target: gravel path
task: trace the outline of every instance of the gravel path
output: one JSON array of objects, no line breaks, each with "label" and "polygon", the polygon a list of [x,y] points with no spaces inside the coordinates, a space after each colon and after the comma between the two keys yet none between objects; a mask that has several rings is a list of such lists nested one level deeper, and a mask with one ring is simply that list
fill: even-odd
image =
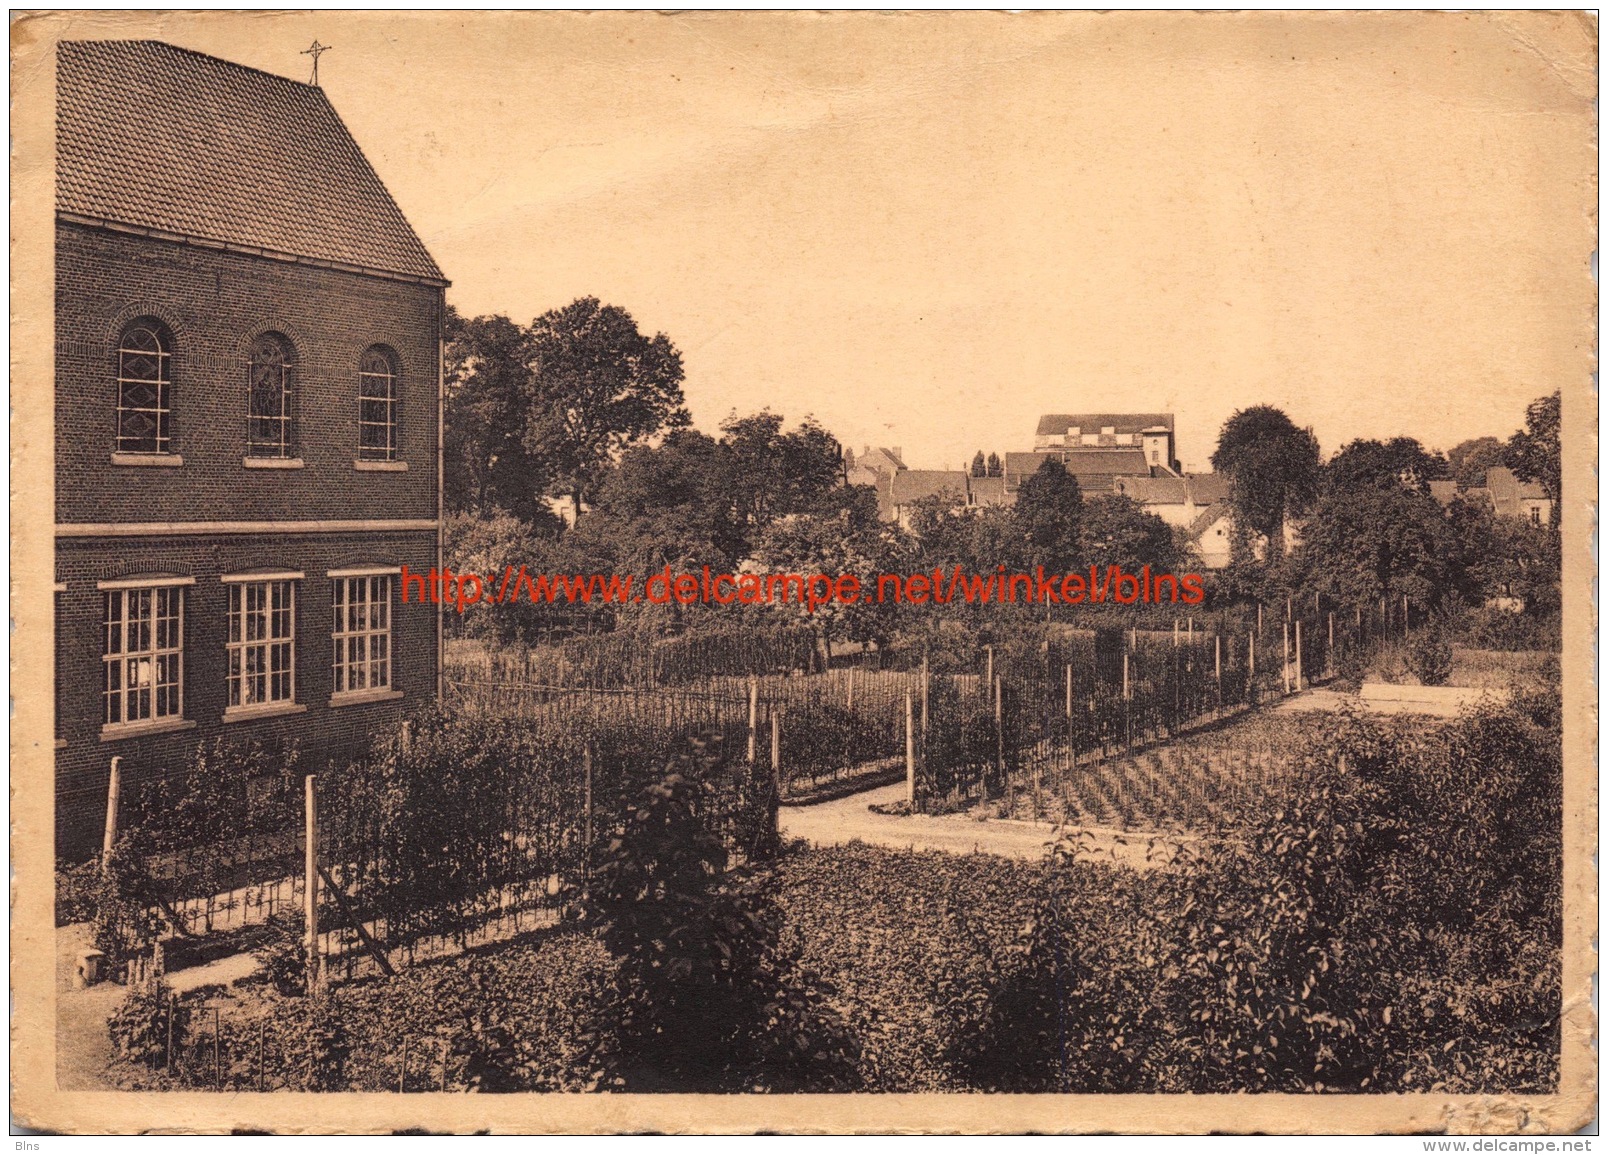
[{"label": "gravel path", "polygon": [[[1048,823],[978,818],[967,814],[898,816],[873,813],[869,806],[898,802],[905,797],[906,786],[902,784],[874,789],[831,802],[805,807],[783,807],[780,824],[784,837],[801,838],[816,846],[842,845],[854,841],[896,849],[936,850],[956,854],[980,852],[1027,860],[1042,858],[1059,831]],[[1083,845],[1078,860],[1116,862],[1141,870],[1166,863],[1181,843],[1193,840],[1187,835],[1129,832],[1099,828],[1071,828]]]}]

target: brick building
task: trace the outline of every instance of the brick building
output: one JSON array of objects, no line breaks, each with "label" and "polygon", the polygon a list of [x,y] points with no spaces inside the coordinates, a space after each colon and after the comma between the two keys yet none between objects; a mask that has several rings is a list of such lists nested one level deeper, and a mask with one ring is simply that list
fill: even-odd
[{"label": "brick building", "polygon": [[446,281],[320,89],[154,41],[63,42],[58,52],[55,327],[57,853],[77,857],[95,845],[104,820],[109,764],[119,757],[125,779],[180,768],[200,742],[226,735],[300,744],[303,767],[350,750],[438,691],[440,622],[435,606],[400,601],[398,569],[427,570],[439,562],[442,333]]}]

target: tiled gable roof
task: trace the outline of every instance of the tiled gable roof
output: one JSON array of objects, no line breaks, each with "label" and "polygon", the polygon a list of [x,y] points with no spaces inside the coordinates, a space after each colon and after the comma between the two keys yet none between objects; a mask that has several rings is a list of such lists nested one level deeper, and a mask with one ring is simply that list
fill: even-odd
[{"label": "tiled gable roof", "polygon": [[926,470],[910,470],[906,469],[892,474],[890,478],[890,502],[894,505],[908,504],[932,496],[942,496],[952,498],[964,505],[967,498],[967,475],[965,471]]},{"label": "tiled gable roof", "polygon": [[1084,413],[1080,414],[1050,414],[1041,416],[1036,432],[1038,436],[1064,435],[1070,427],[1077,427],[1084,433],[1099,433],[1103,427],[1112,427],[1116,433],[1133,433],[1158,427],[1174,431],[1174,415],[1169,413]]},{"label": "tiled gable roof", "polygon": [[320,88],[155,41],[61,41],[57,58],[57,210],[60,214],[360,269],[443,283],[443,276]]}]

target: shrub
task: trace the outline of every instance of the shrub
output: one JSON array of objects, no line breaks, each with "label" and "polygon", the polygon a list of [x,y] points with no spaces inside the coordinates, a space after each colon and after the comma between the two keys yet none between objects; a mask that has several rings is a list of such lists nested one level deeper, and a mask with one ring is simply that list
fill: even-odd
[{"label": "shrub", "polygon": [[854,1046],[838,1017],[819,1003],[826,987],[778,945],[780,916],[768,873],[728,870],[728,851],[703,822],[704,785],[715,752],[705,748],[670,762],[662,779],[648,787],[611,840],[594,880],[590,904],[603,923],[603,941],[618,962],[605,1024],[596,1032],[594,1060],[606,1085],[628,1091],[831,1090],[854,1086]]},{"label": "shrub", "polygon": [[171,1053],[178,1053],[186,1045],[189,1031],[189,1014],[187,1006],[175,998],[165,982],[159,977],[131,985],[106,1025],[116,1054],[122,1059],[151,1068],[163,1065]]},{"label": "shrub", "polygon": [[278,911],[267,919],[264,940],[254,953],[265,978],[279,993],[286,995],[301,995],[305,993],[308,966],[305,939],[305,918],[300,910]]},{"label": "shrub", "polygon": [[1439,629],[1425,628],[1410,639],[1407,649],[1406,660],[1409,671],[1425,686],[1443,686],[1451,675],[1453,664],[1453,652],[1451,646]]},{"label": "shrub", "polygon": [[1483,607],[1468,612],[1465,616],[1462,641],[1471,648],[1509,652],[1535,650],[1557,650],[1561,648],[1561,617],[1557,614],[1538,616],[1526,613],[1514,613],[1493,607]]}]

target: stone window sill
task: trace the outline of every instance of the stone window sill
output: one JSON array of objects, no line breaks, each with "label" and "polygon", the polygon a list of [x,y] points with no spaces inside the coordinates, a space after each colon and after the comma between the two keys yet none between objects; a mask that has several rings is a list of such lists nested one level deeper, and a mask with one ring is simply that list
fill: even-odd
[{"label": "stone window sill", "polygon": [[381,472],[405,472],[409,470],[409,464],[404,461],[392,461],[362,460],[354,460],[354,469],[358,471]]},{"label": "stone window sill", "polygon": [[403,697],[403,692],[389,689],[377,689],[346,692],[332,695],[327,704],[332,708],[396,700]]},{"label": "stone window sill", "polygon": [[222,717],[223,723],[236,723],[305,713],[308,707],[304,704],[289,702],[277,702],[268,704],[226,708]]},{"label": "stone window sill", "polygon": [[304,468],[304,461],[300,458],[261,458],[247,457],[243,459],[243,464],[246,469],[265,469],[276,470],[299,469]]},{"label": "stone window sill", "polygon": [[130,723],[107,724],[102,726],[100,736],[102,742],[161,734],[192,729],[198,724],[193,720],[178,718],[166,718],[157,720],[147,720]]},{"label": "stone window sill", "polygon": [[173,468],[182,467],[185,463],[181,454],[160,454],[113,452],[111,456],[111,463],[115,466]]}]

